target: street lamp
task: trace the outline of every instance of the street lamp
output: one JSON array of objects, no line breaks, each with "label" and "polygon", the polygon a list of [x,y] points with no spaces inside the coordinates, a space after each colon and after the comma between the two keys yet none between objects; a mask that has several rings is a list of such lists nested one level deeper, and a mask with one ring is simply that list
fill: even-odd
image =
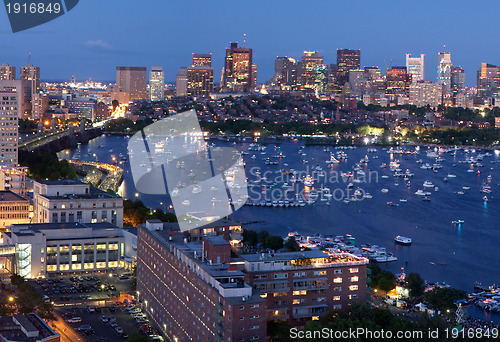
[{"label": "street lamp", "polygon": [[14,304],[16,309],[16,315],[18,315],[18,306],[16,302],[15,304],[14,302],[15,298],[12,296],[9,297],[9,301],[10,303],[14,303]]}]

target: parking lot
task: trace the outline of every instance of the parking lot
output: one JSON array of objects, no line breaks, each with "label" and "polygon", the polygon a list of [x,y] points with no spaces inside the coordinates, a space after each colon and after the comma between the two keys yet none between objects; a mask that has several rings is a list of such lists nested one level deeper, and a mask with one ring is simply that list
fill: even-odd
[{"label": "parking lot", "polygon": [[50,301],[54,302],[55,306],[63,305],[68,306],[87,304],[97,301],[100,301],[119,296],[121,292],[130,292],[131,280],[129,276],[120,275],[111,273],[102,273],[100,274],[91,274],[76,276],[63,276],[51,277],[44,279],[30,280],[30,282],[42,296],[47,296]]}]

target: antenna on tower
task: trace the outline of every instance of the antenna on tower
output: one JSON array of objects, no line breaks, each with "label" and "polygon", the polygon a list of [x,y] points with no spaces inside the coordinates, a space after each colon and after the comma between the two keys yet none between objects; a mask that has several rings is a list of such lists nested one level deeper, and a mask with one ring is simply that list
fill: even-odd
[{"label": "antenna on tower", "polygon": [[244,38],[243,43],[243,47],[246,48],[246,33],[243,34]]},{"label": "antenna on tower", "polygon": [[31,64],[30,63],[31,57],[31,51],[28,56],[27,65]]}]

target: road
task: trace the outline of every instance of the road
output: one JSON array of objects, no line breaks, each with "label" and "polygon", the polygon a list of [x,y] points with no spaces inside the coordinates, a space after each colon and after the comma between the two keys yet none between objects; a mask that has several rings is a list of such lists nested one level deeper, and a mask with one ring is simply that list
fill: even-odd
[{"label": "road", "polygon": [[55,331],[61,335],[61,342],[85,342],[85,340],[69,325],[58,315],[56,313],[55,315],[57,319],[56,321],[51,322],[51,326]]}]

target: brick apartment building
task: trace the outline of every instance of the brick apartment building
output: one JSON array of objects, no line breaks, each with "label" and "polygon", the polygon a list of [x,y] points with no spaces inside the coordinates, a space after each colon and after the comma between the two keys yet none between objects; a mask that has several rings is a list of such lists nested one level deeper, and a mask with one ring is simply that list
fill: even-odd
[{"label": "brick apartment building", "polygon": [[137,275],[137,287],[138,297],[150,319],[165,336],[172,341],[224,341],[228,342],[265,341],[267,337],[267,320],[285,320],[294,325],[303,325],[306,320],[315,319],[333,309],[346,308],[351,301],[366,302],[367,268],[368,260],[345,253],[330,255],[320,251],[267,254],[247,254],[238,259],[231,259],[231,245],[223,234],[207,236],[200,241],[189,240],[179,231],[155,230],[145,226],[138,228]]}]

